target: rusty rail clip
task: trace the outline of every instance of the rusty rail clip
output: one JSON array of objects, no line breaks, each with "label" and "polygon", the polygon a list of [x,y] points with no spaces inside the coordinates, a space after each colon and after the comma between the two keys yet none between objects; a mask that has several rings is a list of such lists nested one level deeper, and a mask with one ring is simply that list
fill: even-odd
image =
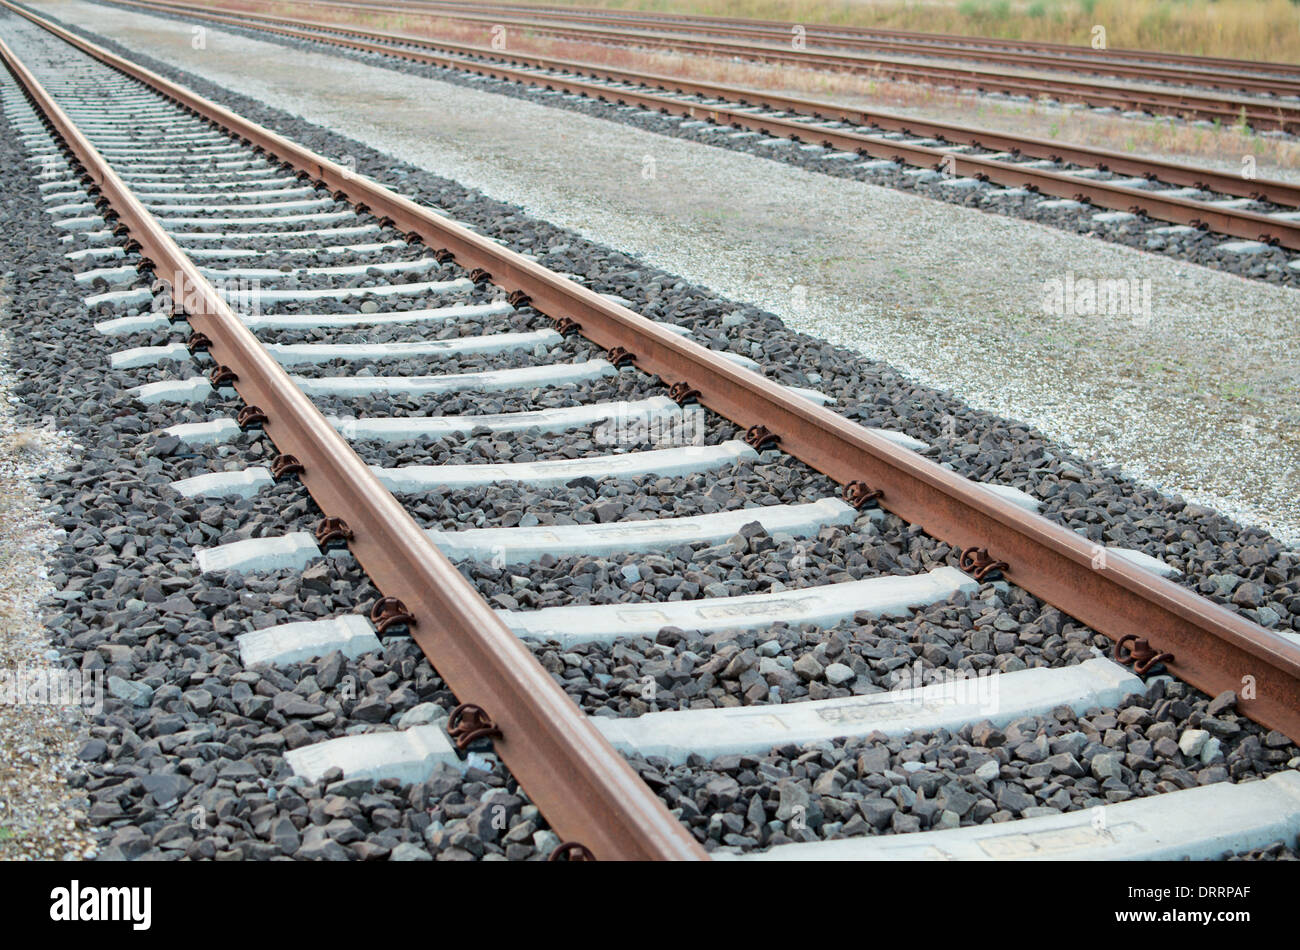
[{"label": "rusty rail clip", "polygon": [[315,539],[323,552],[331,547],[337,547],[345,545],[346,541],[353,537],[353,532],[343,519],[336,517],[323,517],[314,530]]},{"label": "rusty rail clip", "polygon": [[625,348],[621,346],[616,346],[608,350],[607,357],[610,363],[616,367],[621,367],[635,362],[636,356]]},{"label": "rusty rail clip", "polygon": [[669,389],[669,397],[675,402],[680,405],[685,405],[692,402],[697,402],[700,395],[700,391],[694,388],[686,381],[680,381],[671,385]]},{"label": "rusty rail clip", "polygon": [[274,481],[280,481],[293,474],[301,475],[304,471],[304,466],[295,455],[288,454],[280,454],[273,461],[270,470]]},{"label": "rusty rail clip", "polygon": [[575,841],[568,841],[562,843],[555,848],[547,858],[547,862],[558,862],[562,860],[572,862],[591,862],[596,860],[594,854],[584,845]]},{"label": "rusty rail clip", "polygon": [[267,414],[256,405],[245,405],[238,413],[236,419],[239,428],[243,431],[249,431],[255,429],[261,429],[268,420]]},{"label": "rusty rail clip", "polygon": [[563,336],[567,336],[580,331],[581,325],[569,315],[552,319],[555,330]]},{"label": "rusty rail clip", "polygon": [[376,601],[370,612],[370,618],[376,627],[377,633],[383,634],[393,627],[402,627],[409,628],[415,625],[416,620],[400,599],[386,596]]},{"label": "rusty rail clip", "polygon": [[463,703],[452,710],[448,720],[447,731],[454,740],[458,750],[466,751],[471,744],[481,738],[500,738],[502,733],[490,716],[483,708],[475,704]]},{"label": "rusty rail clip", "polygon": [[883,497],[883,490],[872,488],[865,482],[858,480],[852,480],[843,487],[843,496],[845,501],[857,510],[862,510],[872,503]]},{"label": "rusty rail clip", "polygon": [[1126,634],[1114,643],[1112,655],[1115,661],[1123,665],[1132,665],[1136,673],[1144,675],[1157,664],[1175,659],[1172,653],[1157,651],[1149,645],[1147,639],[1133,634]]},{"label": "rusty rail clip", "polygon": [[513,306],[517,308],[522,308],[530,305],[532,299],[523,291],[518,289],[511,292],[507,297],[507,301]]},{"label": "rusty rail clip", "polygon": [[212,341],[207,335],[198,331],[192,332],[186,343],[187,350],[193,355],[199,352],[207,352],[211,349]]},{"label": "rusty rail clip", "polygon": [[228,366],[222,364],[213,368],[208,378],[211,385],[214,390],[229,385],[238,380],[238,376],[233,369]]},{"label": "rusty rail clip", "polygon": [[959,565],[962,570],[972,574],[977,581],[983,581],[992,575],[1008,569],[1008,563],[996,560],[991,556],[986,548],[973,546],[965,549],[960,554]]},{"label": "rusty rail clip", "polygon": [[468,275],[469,279],[475,284],[486,283],[491,280],[491,274],[482,267],[475,267]]},{"label": "rusty rail clip", "polygon": [[747,429],[743,440],[757,451],[762,451],[770,444],[774,444],[780,441],[780,436],[772,432],[765,426],[761,424],[755,424]]}]

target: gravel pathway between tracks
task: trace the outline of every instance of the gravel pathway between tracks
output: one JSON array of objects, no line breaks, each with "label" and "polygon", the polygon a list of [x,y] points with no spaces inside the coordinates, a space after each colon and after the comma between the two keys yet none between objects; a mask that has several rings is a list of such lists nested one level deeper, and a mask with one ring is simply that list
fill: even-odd
[{"label": "gravel pathway between tracks", "polygon": [[[78,2],[46,2],[33,7],[101,31],[145,56],[161,56],[197,75],[381,149],[390,155],[455,180],[725,295],[777,313],[790,326],[891,364],[926,385],[942,387],[980,408],[1025,420],[1103,464],[1118,463],[1130,474],[1293,540],[1300,539],[1300,417],[1297,413],[1296,292],[1033,224],[796,168],[535,104],[208,29],[205,50],[193,50],[188,25]],[[1071,317],[1043,313],[1046,282],[1069,277],[1150,281],[1151,316]]]}]

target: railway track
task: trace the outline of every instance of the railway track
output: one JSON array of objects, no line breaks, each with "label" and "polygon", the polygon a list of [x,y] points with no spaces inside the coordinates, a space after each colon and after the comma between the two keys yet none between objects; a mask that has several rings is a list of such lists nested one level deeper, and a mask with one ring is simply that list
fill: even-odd
[{"label": "railway track", "polygon": [[[1227,256],[1267,253],[1267,246],[1300,250],[1300,186],[1098,149],[817,101],[726,85],[430,40],[406,35],[254,14],[226,16],[202,7],[159,0],[113,0],[118,5],[195,16],[223,24],[448,69],[459,70],[560,93],[609,101],[662,115],[679,124],[689,123],[727,145],[740,135],[762,152],[801,147],[820,151],[832,167],[848,162],[874,176],[903,175],[915,184],[931,179],[938,191],[951,197],[987,192],[994,206],[1076,210],[1095,227],[1128,229],[1159,246],[1201,231],[1233,238],[1219,245]],[[1280,260],[1275,270],[1289,277],[1300,274],[1300,260]]]},{"label": "railway track", "polygon": [[[6,1],[1,54],[12,77],[0,92],[95,323],[93,333],[114,345],[106,371],[131,375],[136,408],[176,416],[161,435],[175,456],[159,489],[211,523],[269,493],[285,511],[284,530],[232,540],[212,529],[192,553],[201,569],[226,581],[359,564],[374,592],[314,619],[224,631],[247,683],[299,676],[300,691],[275,692],[274,711],[306,741],[257,747],[317,791],[351,781],[395,791],[456,771],[486,775],[484,760],[464,757],[488,741],[556,835],[553,855],[693,859],[721,846],[755,857],[1211,857],[1293,839],[1300,830],[1300,645],[1172,581],[1178,569],[1138,552],[1098,543],[1038,514],[1042,499],[1019,489],[972,481],[933,461],[931,447],[898,431],[863,428],[785,369],[736,350],[725,331],[651,321],[512,250]],[[413,667],[401,644],[413,643],[463,705],[413,725]],[[337,857],[384,809],[321,814],[312,854]],[[318,666],[341,653],[374,675],[348,696]],[[1115,660],[1096,655],[1098,634],[1116,641]],[[1033,662],[993,661],[1017,644]],[[594,602],[616,573],[619,599]],[[431,844],[455,833],[422,825]],[[912,630],[915,650],[890,635]]]},{"label": "railway track", "polygon": [[[434,16],[482,22],[495,16],[498,22],[528,30],[561,24],[616,26],[633,42],[644,32],[652,42],[669,34],[692,36],[709,35],[790,48],[796,35],[805,46],[811,40],[815,49],[869,51],[907,56],[984,62],[1027,69],[1043,69],[1244,92],[1258,95],[1293,97],[1300,93],[1300,70],[1280,64],[1217,61],[1212,64],[1196,64],[1195,58],[1187,58],[1175,65],[1156,62],[1139,55],[1122,58],[1096,55],[1099,51],[1083,48],[1037,51],[1022,45],[998,49],[968,38],[965,43],[954,43],[951,37],[932,38],[921,35],[897,37],[839,31],[815,26],[780,24],[761,25],[717,19],[643,17],[630,14],[603,15],[588,11],[578,12],[514,6],[416,2],[403,4],[406,8]],[[393,9],[395,5],[372,4],[366,0],[352,0],[346,6]]]},{"label": "railway track", "polygon": [[[928,54],[979,58],[988,53],[1028,54],[1024,62],[1064,65],[1087,70],[1103,70],[1106,65],[1171,64],[1215,74],[1269,75],[1300,79],[1300,66],[1290,63],[1257,61],[1119,48],[1095,49],[1079,45],[829,24],[801,24],[807,36],[831,46],[840,45],[922,51]],[[412,6],[431,11],[443,10],[485,12],[491,10],[551,20],[645,26],[654,28],[770,38],[788,41],[793,31],[790,23],[741,18],[626,11],[608,9],[510,4],[468,4],[439,0],[425,0]]]},{"label": "railway track", "polygon": [[[1185,77],[1167,76],[1168,82],[1144,84],[1060,76],[1051,72],[1026,73],[982,67],[929,63],[904,58],[820,49],[794,48],[788,43],[777,46],[728,39],[686,36],[547,22],[506,16],[451,12],[441,9],[429,13],[443,19],[481,24],[486,32],[496,27],[513,28],[533,34],[573,41],[732,58],[736,60],[852,73],[992,93],[1086,105],[1148,115],[1169,115],[1230,125],[1238,122],[1258,131],[1288,131],[1296,128],[1300,113],[1294,79],[1240,80],[1236,82],[1274,90],[1274,94],[1230,94],[1224,91],[1196,91]],[[299,5],[324,11],[363,12],[410,16],[420,8],[404,5],[341,2],[337,0],[299,0]]]}]

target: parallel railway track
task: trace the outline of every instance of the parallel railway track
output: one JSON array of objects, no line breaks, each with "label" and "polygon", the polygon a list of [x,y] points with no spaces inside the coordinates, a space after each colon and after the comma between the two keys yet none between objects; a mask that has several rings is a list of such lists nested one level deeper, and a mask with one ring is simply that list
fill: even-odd
[{"label": "parallel railway track", "polygon": [[[1074,717],[1141,730],[1162,725],[1131,701],[1146,688],[1122,663],[1146,674],[1160,667],[1214,696],[1254,683],[1227,705],[1272,730],[1267,748],[1285,756],[1286,738],[1300,736],[1300,646],[1164,578],[1170,569],[1132,552],[1099,546],[1035,513],[1032,496],[972,482],[930,460],[915,439],[858,425],[820,403],[828,397],[773,382],[743,355],[710,350],[677,328],[656,322],[7,1],[2,4],[67,45],[45,55],[43,83],[6,44],[0,52],[17,85],[4,89],[5,110],[23,135],[54,215],[92,307],[113,312],[96,330],[129,344],[112,358],[115,369],[140,369],[137,401],[217,410],[214,418],[173,426],[168,435],[190,445],[247,444],[242,430],[260,431],[279,453],[271,469],[225,465],[172,484],[182,496],[219,499],[262,491],[281,478],[299,478],[323,516],[313,537],[294,533],[199,550],[199,562],[233,573],[299,566],[344,543],[383,596],[370,615],[379,635],[406,630],[462,702],[448,726],[462,749],[488,739],[575,858],[703,858],[699,842],[615,750],[680,766],[691,755],[756,757],[771,745],[971,727],[986,712],[923,692],[900,718],[895,695],[871,690],[787,706],[750,676],[751,708],[665,711],[629,719],[584,717],[523,640],[576,644],[648,637],[673,652],[672,626],[709,633],[915,614],[930,605],[957,612],[999,575],[1117,642],[1117,663],[1104,659],[996,674],[1008,736],[1035,716]],[[1051,808],[1024,805],[999,786],[1006,819],[1039,807],[1011,824],[961,822],[971,804],[945,785],[944,821],[930,833],[851,837],[825,845],[801,838],[788,810],[769,856],[1207,856],[1260,845],[1300,831],[1300,782],[1290,770],[1264,780],[1190,787],[1170,764],[1165,794],[1132,799],[1107,783],[1128,769],[1080,731],[1061,761],[1095,792],[1090,813],[1057,782]],[[722,544],[760,556],[779,538],[859,544],[876,532],[909,539],[922,558],[912,573],[880,569],[822,586],[611,604],[492,608],[447,557],[522,565],[567,556],[671,551],[693,542],[704,566]],[[812,472],[795,503],[707,509],[673,519],[425,532],[397,498],[494,483],[682,472],[705,483],[732,464],[760,465],[786,452]],[[357,446],[423,434],[544,432],[629,415],[679,421],[696,407],[710,412],[705,444],[659,454],[630,452],[502,465],[366,465]],[[348,776],[410,780],[433,762],[460,761],[446,735],[436,726],[342,737],[286,753],[295,771],[314,781],[337,765]],[[245,663],[273,663],[358,640],[372,650],[372,628],[348,617],[242,635]],[[440,397],[528,390],[507,413],[330,418],[321,412],[373,394],[410,395],[426,410]],[[343,264],[258,268],[259,260],[324,247]],[[366,335],[387,324],[416,337],[405,341],[321,343],[333,328]],[[603,381],[644,398],[636,405],[591,404]],[[572,404],[546,410],[528,406],[550,387],[576,387]],[[149,276],[166,276],[177,313],[157,312]],[[971,782],[998,783],[999,770],[988,755],[970,763]],[[452,354],[476,369],[469,373],[421,372]],[[901,783],[934,795],[921,763]],[[1210,765],[1221,752],[1204,735],[1194,754]],[[824,495],[822,475],[845,487],[842,499]],[[264,280],[270,287],[221,287],[228,280]],[[746,836],[720,830],[715,841],[739,846]],[[373,370],[396,357],[397,374]],[[430,339],[433,326],[462,331]],[[461,306],[426,306],[459,295]],[[1154,718],[1178,715],[1167,701]]]},{"label": "parallel railway track", "polygon": [[[1183,66],[1221,76],[1261,74],[1300,79],[1300,65],[1120,48],[1096,49],[1083,45],[826,24],[801,24],[807,36],[831,45],[861,45],[866,48],[908,49],[930,53],[980,58],[989,52],[1025,54],[1024,62],[1067,63],[1101,71],[1105,64],[1169,64]],[[723,18],[697,15],[626,11],[612,9],[493,3],[468,5],[450,0],[420,0],[409,5],[424,10],[493,11],[565,21],[648,26],[663,29],[686,30],[727,35],[789,38],[793,27],[789,23],[741,18]]]},{"label": "parallel railway track", "polygon": [[[1256,130],[1292,131],[1300,121],[1300,102],[1295,99],[1294,79],[1240,80],[1250,87],[1262,86],[1275,92],[1271,95],[1259,94],[1245,95],[1193,90],[1194,83],[1180,77],[1148,85],[1061,76],[1048,72],[1034,74],[980,67],[938,64],[824,49],[801,49],[718,38],[697,37],[540,22],[526,19],[438,10],[426,14],[437,18],[481,24],[485,32],[499,26],[564,40],[732,58],[743,61],[836,71],[1040,99],[1046,97],[1098,107],[1207,120],[1229,125],[1240,122]],[[419,8],[408,5],[355,4],[338,0],[298,0],[299,5],[312,9],[408,16],[421,14]]]},{"label": "parallel railway track", "polygon": [[[1272,75],[1261,77],[1244,66],[1266,67],[1270,64],[1237,64],[1198,68],[1189,64],[1166,66],[1152,62],[1136,63],[1090,55],[1096,51],[1081,49],[1042,54],[1025,49],[1004,50],[968,45],[955,45],[948,39],[866,37],[798,25],[756,26],[737,22],[642,18],[626,15],[615,18],[581,13],[534,10],[505,6],[415,2],[403,4],[413,11],[455,19],[463,16],[475,23],[496,16],[501,23],[531,30],[558,24],[599,24],[626,29],[629,40],[635,41],[644,31],[649,40],[658,41],[668,34],[723,36],[729,39],[790,47],[793,35],[799,32],[805,47],[810,36],[815,49],[869,51],[944,59],[952,58],[1025,68],[1034,68],[1109,76],[1121,79],[1171,83],[1286,97],[1300,95],[1300,77],[1280,63]],[[350,4],[360,8],[372,5],[364,0],[350,0]]]},{"label": "parallel railway track", "polygon": [[201,17],[216,22],[444,68],[468,70],[481,75],[609,101],[762,136],[775,147],[797,142],[860,155],[873,160],[942,171],[954,189],[1001,185],[1011,197],[1025,194],[1022,189],[1063,200],[1084,203],[1123,215],[1140,215],[1182,228],[1195,228],[1251,241],[1300,250],[1300,186],[1058,142],[769,93],[758,90],[551,58],[506,52],[406,35],[254,14],[224,15],[193,5],[160,0],[114,0],[120,5]]}]

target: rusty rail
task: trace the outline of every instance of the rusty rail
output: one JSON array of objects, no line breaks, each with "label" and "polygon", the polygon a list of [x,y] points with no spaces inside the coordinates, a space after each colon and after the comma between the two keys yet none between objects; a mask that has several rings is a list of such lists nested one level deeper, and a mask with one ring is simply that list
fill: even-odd
[{"label": "rusty rail", "polygon": [[[1132,158],[1098,149],[1064,145],[984,130],[963,130],[958,126],[768,94],[758,91],[519,54],[500,53],[486,48],[433,41],[407,35],[354,29],[260,15],[226,16],[172,0],[111,0],[117,4],[198,15],[212,21],[445,67],[469,70],[493,77],[534,84],[692,117],[707,117],[733,126],[794,138],[810,137],[831,146],[926,167],[943,167],[952,174],[970,175],[1009,187],[1026,187],[1047,195],[1085,200],[1100,207],[1145,214],[1156,219],[1203,228],[1231,236],[1300,249],[1300,222],[1102,181],[975,156],[964,156],[941,148],[903,143],[870,133],[816,128],[793,120],[759,116],[734,108],[688,104],[669,96],[608,88],[580,80],[535,75],[524,70],[463,58],[482,56],[539,68],[563,69],[595,76],[616,77],[674,90],[735,98],[741,102],[857,121],[878,122],[905,131],[933,130],[933,134],[952,135],[980,145],[1006,148],[1089,164],[1128,174],[1159,177],[1177,184],[1190,185],[1297,206],[1300,202],[1300,186],[1275,180],[1252,180],[1191,166]],[[404,44],[454,51],[451,57],[389,44]],[[326,32],[314,33],[291,26],[249,24],[249,20],[297,24]]]},{"label": "rusty rail", "polygon": [[[1272,102],[1255,98],[1192,92],[1174,87],[1143,87],[1085,79],[1068,79],[1045,74],[1022,75],[975,67],[930,65],[909,60],[874,57],[850,53],[758,45],[723,39],[690,39],[669,34],[633,33],[595,27],[563,26],[475,14],[438,12],[424,15],[437,18],[481,23],[487,26],[512,25],[532,34],[556,36],[565,39],[747,59],[751,61],[807,68],[846,71],[870,76],[946,84],[962,81],[980,90],[1022,95],[1037,99],[1048,92],[1067,100],[1128,110],[1148,110],[1157,114],[1183,115],[1231,124],[1244,120],[1255,129],[1292,129],[1300,125],[1300,105],[1287,101]],[[362,6],[343,0],[286,0],[296,5],[412,15],[410,7],[373,3]]]},{"label": "rusty rail", "polygon": [[[1002,563],[1008,579],[1120,644],[1142,638],[1140,657],[1163,653],[1169,671],[1209,694],[1238,689],[1242,713],[1295,739],[1300,737],[1300,646],[1178,585],[1116,557],[1104,557],[1105,549],[850,421],[569,280],[171,82],[2,0],[3,4],[108,65],[143,82],[209,120],[370,209],[435,248],[446,249],[463,268],[482,268],[499,287],[526,295],[535,309],[557,320],[566,318],[588,339],[607,350],[622,346],[642,371],[659,376],[666,385],[683,383],[698,392],[700,403],[747,429],[761,426],[779,439],[780,448],[847,487],[880,491],[880,505],[955,548],[981,550]],[[421,646],[450,655],[454,665],[435,664],[446,677],[472,684],[507,732],[497,747],[544,780],[548,760],[520,747],[530,734],[520,730],[518,744],[510,742],[512,729],[548,728],[547,716],[522,721],[513,706],[495,706],[498,695],[482,685],[485,672],[475,669],[458,637],[431,638],[426,629]],[[476,649],[496,677],[513,680],[523,675],[501,664],[509,656],[528,666],[537,689],[551,696],[558,690],[484,605],[450,600],[455,615],[477,618],[478,628],[447,617],[440,626],[477,643],[491,638],[497,649]],[[425,562],[406,565],[421,577],[463,591],[459,576],[430,545]],[[421,590],[406,578],[396,594],[426,610],[449,600],[440,590]],[[353,542],[382,565],[391,557],[379,538]],[[564,820],[581,821],[587,810],[568,802]],[[565,754],[572,749],[561,735],[550,739]],[[410,519],[402,543],[416,544]],[[565,698],[565,708],[551,710],[557,717],[574,709]],[[609,804],[610,817],[618,817],[617,804]],[[588,725],[592,748],[601,751]],[[664,841],[680,842],[663,829]],[[520,693],[521,705],[535,699]],[[257,359],[271,362],[259,349]]]},{"label": "rusty rail", "polygon": [[[246,403],[265,413],[264,431],[284,457],[291,455],[302,465],[300,478],[322,512],[346,535],[349,548],[383,594],[397,598],[412,617],[411,635],[461,702],[483,707],[500,733],[494,748],[558,835],[583,845],[599,859],[704,859],[701,848],[478,594],[249,330],[9,48],[0,41],[0,56],[87,174],[156,271],[173,281],[174,299],[187,301],[189,323],[209,338],[212,359],[235,372],[233,386]],[[272,153],[281,151],[334,182],[346,182],[348,172],[285,140],[2,0],[3,5],[98,59],[154,86],[159,92],[199,113],[214,111],[228,120],[227,128]],[[453,235],[465,230],[422,209],[427,234],[433,221]]]}]

